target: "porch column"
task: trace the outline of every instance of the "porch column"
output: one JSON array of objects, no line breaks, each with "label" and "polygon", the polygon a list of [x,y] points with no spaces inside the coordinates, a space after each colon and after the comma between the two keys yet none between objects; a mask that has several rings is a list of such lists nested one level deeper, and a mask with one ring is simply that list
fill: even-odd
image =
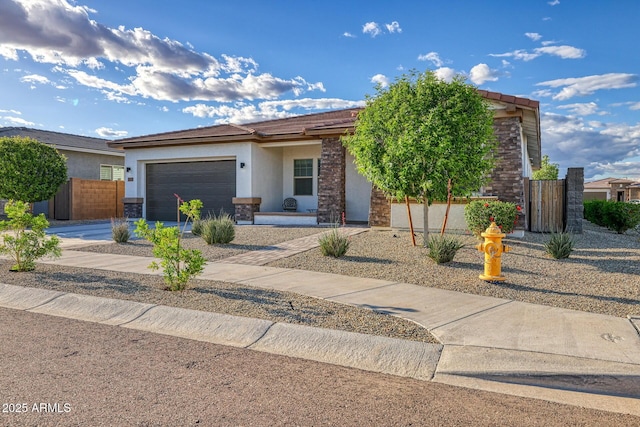
[{"label": "porch column", "polygon": [[584,168],[568,168],[565,183],[565,207],[566,221],[565,223],[566,231],[576,234],[582,234],[583,230],[582,221],[584,214],[583,196],[584,192]]},{"label": "porch column", "polygon": [[391,227],[391,205],[390,201],[386,196],[383,191],[378,188],[374,185],[372,185],[371,192],[369,214],[369,225],[372,227]]},{"label": "porch column", "polygon": [[341,221],[341,217],[346,208],[345,197],[345,185],[346,181],[345,166],[346,151],[339,138],[328,138],[322,140],[321,165],[321,169],[318,181],[318,202],[317,217],[318,223],[323,224]]},{"label": "porch column", "polygon": [[235,217],[236,223],[241,224],[253,224],[254,220],[254,213],[260,211],[261,197],[253,197],[241,198],[235,197],[231,200],[235,208]]},{"label": "porch column", "polygon": [[143,203],[144,199],[140,197],[124,197],[122,199],[124,206],[124,218],[142,218]]}]

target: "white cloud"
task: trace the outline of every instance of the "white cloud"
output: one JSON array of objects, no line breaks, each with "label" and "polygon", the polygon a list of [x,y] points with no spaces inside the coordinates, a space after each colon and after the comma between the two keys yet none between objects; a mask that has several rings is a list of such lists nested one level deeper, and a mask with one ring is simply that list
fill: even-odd
[{"label": "white cloud", "polygon": [[552,6],[555,6],[561,3],[560,2],[559,0],[551,0],[553,1],[549,1],[548,4]]},{"label": "white cloud", "polygon": [[4,110],[0,109],[0,113],[8,113],[13,114],[20,115],[23,114],[19,111],[11,109],[12,110]]},{"label": "white cloud", "polygon": [[5,123],[9,123],[11,125],[27,126],[31,126],[35,125],[35,123],[24,119],[19,117],[7,116],[5,116],[1,118]]},{"label": "white cloud", "polygon": [[95,133],[102,137],[107,138],[119,138],[124,137],[128,135],[128,131],[120,131],[114,130],[110,128],[104,127],[100,127],[95,130]]},{"label": "white cloud", "polygon": [[482,63],[472,67],[469,74],[469,78],[475,85],[480,85],[488,81],[497,81],[499,75],[498,71],[490,68],[487,64]]},{"label": "white cloud", "polygon": [[343,37],[351,38],[355,38],[357,37],[353,34],[349,32],[344,32],[343,35]]},{"label": "white cloud", "polygon": [[515,50],[515,51],[498,54],[489,54],[489,56],[496,57],[510,57],[517,60],[529,61],[536,58],[541,55],[534,53],[530,53],[525,50]]},{"label": "white cloud", "polygon": [[629,109],[632,110],[640,110],[640,102],[636,102],[638,103],[634,103],[630,105]]},{"label": "white cloud", "polygon": [[586,50],[566,45],[556,46],[549,45],[534,49],[532,53],[528,51],[520,49],[509,52],[498,54],[489,54],[489,56],[496,57],[511,57],[517,60],[530,61],[539,57],[545,54],[559,57],[563,59],[580,59],[586,57]]},{"label": "white cloud", "polygon": [[[544,143],[545,150],[553,161],[559,163],[562,168],[571,167],[585,167],[585,179],[590,179],[606,170],[611,170],[612,165],[619,165],[630,158],[640,155],[640,123],[633,125],[597,122],[592,121],[586,122],[580,117],[571,117],[557,114],[543,113],[541,119],[542,139]],[[640,169],[634,172],[639,173]]]},{"label": "white cloud", "polygon": [[434,71],[435,76],[441,80],[448,82],[451,82],[456,75],[457,74],[455,70],[451,68],[447,67],[440,67]]},{"label": "white cloud", "polygon": [[399,23],[397,21],[393,21],[393,22],[389,24],[385,24],[385,26],[388,32],[391,33],[400,33],[403,31],[402,30]]},{"label": "white cloud", "polygon": [[182,112],[188,114],[201,118],[213,118],[215,124],[230,123],[234,123],[238,124],[257,121],[284,118],[294,116],[299,114],[291,110],[299,110],[303,113],[310,110],[328,110],[360,107],[364,106],[364,101],[351,101],[333,98],[316,99],[306,98],[302,99],[273,101],[264,101],[256,105],[252,104],[238,103],[232,106],[228,105],[212,106],[204,104],[197,104],[183,109]]},{"label": "white cloud", "polygon": [[418,60],[421,61],[429,61],[434,65],[437,67],[441,67],[444,63],[439,56],[440,55],[436,52],[428,52],[430,53],[418,55]]},{"label": "white cloud", "polygon": [[594,102],[590,102],[588,103],[575,103],[571,104],[561,105],[556,108],[561,109],[566,109],[571,113],[575,115],[584,116],[598,114],[598,105]]},{"label": "white cloud", "polygon": [[371,82],[384,88],[388,86],[390,82],[389,78],[386,76],[382,74],[375,74],[370,80]]},{"label": "white cloud", "polygon": [[582,49],[577,48],[570,46],[563,45],[561,46],[547,46],[539,48],[534,49],[535,52],[557,56],[563,59],[580,59],[586,57],[586,51]]},{"label": "white cloud", "polygon": [[524,35],[534,41],[537,41],[541,39],[542,37],[543,36],[538,33],[534,32],[528,32]]},{"label": "white cloud", "polygon": [[[207,53],[196,51],[190,46],[168,38],[161,38],[142,28],[108,27],[90,18],[94,10],[77,5],[69,0],[16,0],[0,2],[0,15],[2,22],[0,29],[0,55],[8,59],[19,60],[18,52],[25,52],[36,62],[56,64],[54,70],[63,72],[74,78],[78,84],[111,92],[110,99],[119,100],[122,94],[172,101],[189,100],[208,100],[231,101],[261,99],[271,99],[290,91],[297,96],[306,91],[325,90],[321,82],[307,82],[301,77],[287,79],[257,72],[258,64],[251,58],[222,54],[219,60]],[[100,72],[107,64],[117,70],[134,75],[124,75],[120,81],[114,81],[112,76],[101,76]],[[93,70],[91,75],[81,68]]]},{"label": "white cloud", "polygon": [[363,25],[362,29],[362,33],[371,35],[371,37],[375,37],[381,34],[382,32],[379,25],[375,22],[368,22]]},{"label": "white cloud", "polygon": [[610,74],[595,75],[577,78],[569,78],[552,80],[538,83],[535,86],[545,86],[553,88],[563,87],[561,91],[553,95],[553,99],[560,100],[564,100],[569,99],[575,96],[583,96],[593,94],[596,90],[629,88],[637,86],[638,75],[621,73],[608,73]]},{"label": "white cloud", "polygon": [[50,81],[47,77],[35,74],[30,74],[32,75],[27,75],[23,77],[19,80],[24,83],[39,84],[48,84],[51,82]]}]

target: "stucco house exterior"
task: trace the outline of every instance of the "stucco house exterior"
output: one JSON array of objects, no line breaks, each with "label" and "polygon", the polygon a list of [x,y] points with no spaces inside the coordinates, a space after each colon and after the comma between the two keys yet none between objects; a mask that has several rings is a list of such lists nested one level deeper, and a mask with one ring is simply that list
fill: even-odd
[{"label": "stucco house exterior", "polygon": [[615,178],[610,177],[585,183],[584,186],[584,200],[608,200],[623,201],[636,200],[640,199],[640,183],[629,179]]},{"label": "stucco house exterior", "polygon": [[[15,136],[28,137],[54,147],[67,158],[67,178],[78,178],[96,180],[113,180],[124,179],[124,155],[122,151],[107,146],[107,140],[103,139],[23,127],[0,127],[0,137],[11,137]],[[48,201],[43,201],[35,204],[34,209],[36,213],[48,213]],[[0,211],[3,211],[3,206],[0,206]]]},{"label": "stucco house exterior", "polygon": [[[176,216],[176,193],[184,200],[199,198],[204,201],[204,210],[217,213],[221,209],[233,214],[239,224],[259,223],[267,217],[276,223],[327,223],[336,221],[344,211],[347,221],[367,223],[373,226],[391,226],[390,204],[356,169],[352,157],[341,144],[340,137],[353,129],[359,109],[346,109],[239,125],[227,124],[116,140],[108,143],[109,147],[124,151],[127,172],[125,186],[125,215],[131,218],[145,217],[149,220],[173,220]],[[480,90],[495,112],[495,131],[500,142],[498,163],[492,175],[492,183],[481,191],[524,206],[524,179],[540,166],[541,151],[538,101]],[[297,213],[283,212],[283,200],[291,197],[297,200]]]}]

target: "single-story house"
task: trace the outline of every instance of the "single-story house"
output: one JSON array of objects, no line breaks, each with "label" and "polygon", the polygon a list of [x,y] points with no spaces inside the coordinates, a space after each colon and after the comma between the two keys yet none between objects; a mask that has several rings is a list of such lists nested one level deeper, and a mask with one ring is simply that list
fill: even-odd
[{"label": "single-story house", "polygon": [[[0,137],[10,137],[17,136],[32,138],[55,148],[67,158],[67,178],[77,178],[95,180],[124,180],[124,153],[120,150],[107,146],[107,140],[103,139],[22,127],[0,127]],[[34,213],[48,213],[48,200],[34,204]]]},{"label": "single-story house", "polygon": [[640,199],[640,182],[636,182],[628,179],[614,178],[611,177],[584,183],[584,200],[604,200],[627,201]]},{"label": "single-story house", "polygon": [[[278,223],[326,223],[338,221],[343,211],[348,222],[368,223],[373,226],[391,226],[390,202],[357,172],[352,156],[343,147],[340,137],[353,129],[359,109],[346,109],[252,123],[220,125],[116,140],[108,143],[109,147],[124,150],[126,167],[125,198],[125,215],[131,218],[143,217],[149,220],[171,220],[176,218],[176,194],[186,200],[198,198],[204,202],[204,211],[217,212],[221,209],[234,215],[238,224],[261,223],[266,220]],[[495,112],[495,132],[500,142],[498,151],[499,161],[492,175],[492,183],[481,190],[483,194],[498,196],[501,200],[514,202],[524,206],[524,179],[540,166],[541,154],[539,101],[480,90]],[[298,205],[295,213],[283,212],[283,200],[294,197]]]}]

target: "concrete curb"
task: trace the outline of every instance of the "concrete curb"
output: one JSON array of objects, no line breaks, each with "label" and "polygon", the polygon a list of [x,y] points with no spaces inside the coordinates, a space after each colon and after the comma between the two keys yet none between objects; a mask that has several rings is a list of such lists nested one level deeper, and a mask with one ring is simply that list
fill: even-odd
[{"label": "concrete curb", "polygon": [[425,380],[432,380],[443,346],[439,345],[283,323],[274,323],[266,320],[250,318],[121,300],[17,286],[0,284],[0,307],[105,324],[224,345],[244,348],[377,372]]},{"label": "concrete curb", "polygon": [[248,348],[288,356],[308,359],[316,361],[423,380],[432,380],[443,346],[438,345],[342,331],[316,328],[295,324],[277,323],[272,326],[264,337]]}]

